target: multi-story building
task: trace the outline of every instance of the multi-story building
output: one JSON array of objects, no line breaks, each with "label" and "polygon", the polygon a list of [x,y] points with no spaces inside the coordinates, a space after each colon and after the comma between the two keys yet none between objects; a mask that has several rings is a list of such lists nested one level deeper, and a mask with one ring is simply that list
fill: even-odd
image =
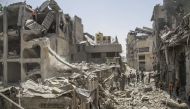
[{"label": "multi-story building", "polygon": [[167,86],[170,82],[174,82],[174,84],[177,80],[180,82],[181,90],[185,90],[186,88],[186,92],[187,94],[190,90],[190,83],[189,78],[190,72],[189,68],[190,62],[188,56],[189,58],[189,47],[188,43],[190,39],[185,36],[189,36],[189,14],[190,10],[189,5],[190,7],[190,1],[188,0],[163,0],[163,5],[157,5],[155,6],[153,11],[153,15],[151,19],[153,21],[154,37],[154,52],[156,67],[160,76],[159,80],[165,81]]},{"label": "multi-story building", "polygon": [[[53,0],[46,0],[41,6],[36,9],[32,9],[32,7],[23,2],[17,3],[12,4],[4,8],[2,12],[0,12],[0,73],[1,79],[6,83],[13,83],[25,80],[28,76],[35,74],[39,74],[43,79],[56,75],[56,73],[49,68],[56,70],[56,67],[49,58],[54,58],[57,56],[48,56],[49,54],[48,49],[55,51],[55,53],[50,53],[51,55],[56,53],[58,55],[68,62],[82,62],[82,61],[98,63],[104,63],[114,61],[119,63],[121,58],[119,53],[123,52],[122,51],[121,44],[118,44],[117,37],[115,41],[111,41],[111,36],[105,36],[104,37],[102,33],[98,33],[95,38],[89,35],[84,35],[82,22],[81,18],[77,17],[71,18],[68,14],[64,14],[58,4]],[[60,58],[55,60],[60,61]]]},{"label": "multi-story building", "polygon": [[3,80],[5,84],[10,83],[17,83],[25,80],[29,76],[33,74],[34,72],[38,74],[43,78],[47,78],[53,76],[53,71],[52,73],[48,73],[50,70],[47,69],[51,67],[47,67],[53,64],[49,62],[50,56],[47,48],[53,49],[59,56],[66,58],[64,59],[70,61],[77,56],[76,48],[75,47],[77,42],[83,41],[83,26],[80,18],[76,17],[72,20],[69,15],[64,14],[61,9],[55,1],[51,0],[52,1],[45,1],[40,7],[35,10],[30,6],[25,3],[20,2],[12,4],[4,8],[2,12],[0,12],[0,72],[1,80]]},{"label": "multi-story building", "polygon": [[153,43],[152,30],[148,28],[144,27],[143,29],[139,28],[135,28],[137,29],[134,31],[129,32],[127,38],[127,57],[127,61],[128,65],[136,69],[141,70],[152,71],[153,69],[153,65],[152,67],[153,60],[152,45]]},{"label": "multi-story building", "polygon": [[111,36],[104,36],[103,33],[97,33],[95,37],[91,35],[86,33],[84,36],[84,40],[86,41],[82,41],[78,46],[77,50],[79,55],[78,56],[80,57],[78,61],[83,61],[97,63],[104,63],[112,61],[114,61],[115,64],[116,60],[118,63],[118,65],[121,58],[120,54],[122,51],[122,49],[121,44],[118,43],[117,36],[114,41],[111,41]]}]

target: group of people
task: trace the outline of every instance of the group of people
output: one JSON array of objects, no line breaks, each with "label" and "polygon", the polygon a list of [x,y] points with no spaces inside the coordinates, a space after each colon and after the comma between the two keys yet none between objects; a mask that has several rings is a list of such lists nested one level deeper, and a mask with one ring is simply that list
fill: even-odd
[{"label": "group of people", "polygon": [[[120,88],[118,89],[124,90],[125,88],[126,83],[129,87],[131,84],[132,82],[135,86],[135,84],[140,82],[140,80],[143,84],[144,82],[145,75],[143,70],[138,71],[137,69],[135,73],[134,72],[133,74],[131,69],[128,75],[126,75],[123,73],[121,73],[121,76],[119,78],[119,84]],[[148,81],[150,82],[150,74],[149,77]]]},{"label": "group of people", "polygon": [[[140,73],[137,69],[136,71],[136,81],[137,83],[141,81],[143,83],[144,83],[144,79],[145,75],[143,70],[140,71]],[[130,73],[131,73],[131,72],[130,71]]]}]

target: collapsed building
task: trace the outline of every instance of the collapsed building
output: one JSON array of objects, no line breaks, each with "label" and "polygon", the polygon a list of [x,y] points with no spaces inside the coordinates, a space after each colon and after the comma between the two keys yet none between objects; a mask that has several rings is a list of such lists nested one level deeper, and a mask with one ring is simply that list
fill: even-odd
[{"label": "collapsed building", "polygon": [[[63,13],[57,3],[53,1],[45,1],[38,9],[34,10],[28,5],[24,3],[18,3],[12,4],[5,8],[1,13],[0,19],[1,23],[1,29],[0,27],[1,35],[1,70],[4,83],[14,83],[22,81],[29,75],[30,75],[31,71],[35,69],[39,70],[40,74],[41,74],[42,78],[46,78],[49,76],[41,72],[45,72],[46,68],[49,64],[46,55],[50,53],[52,48],[58,55],[63,57],[70,62],[71,59],[70,54],[74,54],[75,50],[71,48],[75,46],[75,41],[74,37],[83,37],[83,30],[80,30],[81,34],[73,31],[79,31],[78,29],[83,28],[79,18],[75,16],[74,20],[72,22],[71,18]],[[53,52],[52,55],[56,55]]]},{"label": "collapsed building", "polygon": [[153,64],[153,55],[152,51],[153,41],[153,30],[149,28],[145,27],[141,28],[136,28],[135,31],[130,31],[128,34],[126,41],[127,45],[126,43],[127,55],[126,54],[127,59],[127,62],[129,66],[139,70],[152,71],[153,69],[152,62]]},{"label": "collapsed building", "polygon": [[190,2],[189,0],[176,0],[175,2],[171,0],[164,0],[163,5],[156,5],[154,8],[152,17],[154,32],[154,36],[153,47],[155,67],[156,67],[160,75],[160,80],[164,81],[167,87],[170,82],[171,82],[175,83],[178,79],[180,82],[180,84],[182,92],[186,92],[186,94],[190,91],[189,72],[190,72],[189,67],[189,14],[190,10],[189,6]]},{"label": "collapsed building", "polygon": [[122,52],[122,48],[117,39],[117,36],[112,42],[112,40],[111,36],[104,36],[103,33],[97,33],[94,40],[94,44],[93,44],[86,46],[87,58],[87,62],[102,63],[111,63],[115,64],[114,63],[119,65],[120,63],[118,62],[121,62],[121,58],[120,53]]},{"label": "collapsed building", "polygon": [[[117,40],[111,42],[111,37],[102,37],[101,41],[109,41],[105,43],[97,43],[94,36],[83,32],[83,26],[81,18],[77,17],[71,18],[68,14],[64,14],[58,4],[53,0],[47,0],[39,8],[34,9],[29,5],[24,2],[15,3],[3,8],[0,14],[0,78],[4,85],[8,87],[0,91],[0,96],[5,99],[0,99],[0,108],[7,109],[11,109],[16,107],[22,109],[24,108],[29,109],[39,109],[50,108],[55,109],[59,108],[68,109],[91,109],[106,108],[107,101],[112,101],[113,103],[117,103],[115,99],[106,90],[110,90],[115,82],[113,78],[120,76],[121,72],[125,70],[121,62],[121,57],[119,53],[122,53],[121,46]],[[18,87],[12,87],[17,85],[22,84]]]}]

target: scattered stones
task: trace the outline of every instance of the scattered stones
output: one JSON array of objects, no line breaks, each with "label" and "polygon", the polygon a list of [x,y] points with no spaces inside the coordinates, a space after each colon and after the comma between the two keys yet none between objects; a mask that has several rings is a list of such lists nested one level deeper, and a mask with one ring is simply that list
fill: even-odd
[{"label": "scattered stones", "polygon": [[149,101],[149,97],[147,96],[142,96],[141,100],[142,102]]},{"label": "scattered stones", "polygon": [[144,106],[140,109],[149,109],[145,106]]},{"label": "scattered stones", "polygon": [[146,86],[144,89],[144,93],[146,93],[152,91],[153,91],[153,90],[152,86]]},{"label": "scattered stones", "polygon": [[[113,94],[116,100],[117,98],[119,105],[114,104],[115,109],[176,109],[174,108],[169,106],[162,103],[163,100],[167,101],[169,100],[173,101],[172,100],[167,92],[158,90],[155,90],[154,86],[155,84],[153,80],[150,84],[144,84],[141,82],[137,83],[139,84],[133,83],[131,83],[136,85],[130,85],[126,87],[126,91],[117,91]],[[181,103],[180,106],[183,108],[176,108],[179,109],[188,109],[186,104]]]}]

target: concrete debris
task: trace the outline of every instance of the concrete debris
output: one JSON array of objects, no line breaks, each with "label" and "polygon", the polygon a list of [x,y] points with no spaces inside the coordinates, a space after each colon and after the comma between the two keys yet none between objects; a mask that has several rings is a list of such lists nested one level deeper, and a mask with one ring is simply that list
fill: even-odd
[{"label": "concrete debris", "polygon": [[180,103],[173,101],[168,101],[162,100],[162,103],[172,108],[173,109],[189,109],[187,104],[185,103]]},{"label": "concrete debris", "polygon": [[141,100],[142,102],[149,101],[149,97],[147,96],[142,96]]},{"label": "concrete debris", "polygon": [[153,91],[152,86],[145,86],[144,90],[145,94],[147,92]]},{"label": "concrete debris", "polygon": [[[190,14],[188,14],[181,19],[181,23],[176,18],[176,22],[180,24],[174,30],[172,23],[158,22],[166,19],[154,16],[152,18],[156,27],[153,29],[146,27],[136,29],[128,33],[127,41],[128,55],[127,53],[128,63],[133,69],[123,63],[121,57],[122,48],[116,35],[114,40],[110,36],[106,36],[100,32],[93,36],[88,33],[84,33],[83,26],[81,18],[77,17],[71,18],[68,14],[64,14],[60,7],[55,0],[47,0],[39,7],[35,9],[23,2],[16,3],[6,6],[0,13],[0,43],[0,80],[3,80],[2,84],[9,85],[13,85],[13,87],[7,88],[0,90],[0,108],[5,109],[14,109],[17,107],[21,109],[109,109],[188,109],[188,105],[184,101],[178,100],[178,102],[172,97],[174,85],[176,86],[176,92],[180,90],[181,93],[176,95],[182,98],[186,98],[184,92],[190,90],[189,85],[189,80],[183,80],[186,76],[186,66],[190,65],[189,56],[190,52],[189,47]],[[156,7],[164,11],[168,9],[156,5],[154,12],[156,14]],[[165,91],[161,90],[167,88],[168,84],[170,91],[170,95]],[[171,17],[173,19],[177,16],[179,17],[182,13],[175,13],[175,16]],[[155,55],[159,55],[159,59],[155,60]],[[159,43],[153,41],[159,39]],[[154,35],[159,36],[158,38],[154,38]],[[158,50],[154,52],[151,50],[156,50],[155,46]],[[170,17],[166,17],[168,22]],[[167,8],[167,3],[163,3],[165,4]],[[167,27],[171,25],[173,27]]]},{"label": "concrete debris", "polygon": [[144,106],[140,109],[149,109],[145,106]]},{"label": "concrete debris", "polygon": [[[163,91],[155,87],[155,81],[153,81],[150,83],[148,83],[148,81],[145,83],[141,82],[135,83],[137,82],[134,82],[135,86],[127,85],[126,86],[127,88],[123,91],[117,91],[113,93],[114,97],[118,102],[120,104],[116,104],[114,105],[115,109],[176,109],[174,108],[178,109],[182,108],[187,109],[187,104],[183,101],[182,100],[180,104],[176,102],[176,100],[172,98],[170,98],[170,95],[165,91]],[[134,71],[134,69],[132,69],[129,67],[128,66],[129,71]],[[171,106],[171,104],[174,105],[175,103],[175,106]],[[129,73],[128,71],[127,73]]]}]

